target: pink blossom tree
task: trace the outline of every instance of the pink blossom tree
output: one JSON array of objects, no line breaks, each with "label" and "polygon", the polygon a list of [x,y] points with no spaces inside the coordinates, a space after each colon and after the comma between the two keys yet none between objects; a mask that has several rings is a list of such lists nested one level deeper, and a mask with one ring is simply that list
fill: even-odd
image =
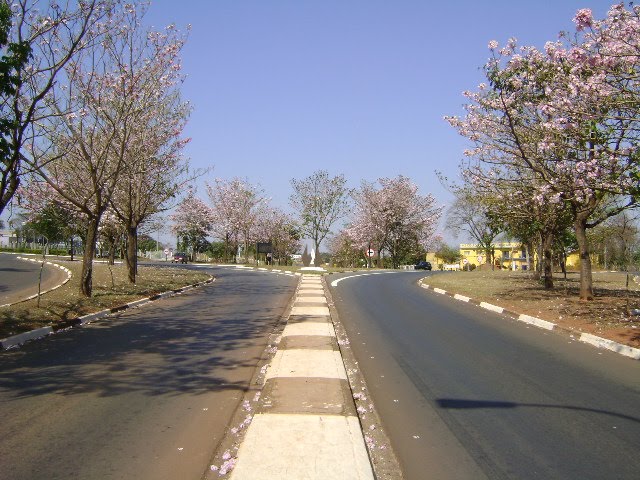
[{"label": "pink blossom tree", "polygon": [[342,267],[357,267],[366,260],[365,253],[359,244],[358,246],[353,238],[349,234],[348,230],[342,230],[328,239],[328,248],[332,258],[332,262]]},{"label": "pink blossom tree", "polygon": [[209,234],[211,230],[214,217],[212,210],[206,203],[196,196],[194,191],[190,188],[185,198],[178,204],[173,213],[168,216],[172,223],[172,231],[177,235],[178,243],[186,247],[186,251],[196,252],[198,246]]},{"label": "pink blossom tree", "polygon": [[230,180],[216,179],[213,185],[207,183],[207,190],[213,213],[213,232],[215,236],[221,239],[235,251],[242,242],[244,248],[245,262],[248,262],[249,246],[258,239],[260,220],[265,213],[264,209],[268,200],[260,187],[251,185],[248,181],[236,178]]},{"label": "pink blossom tree", "polygon": [[[586,300],[593,298],[591,267],[586,230],[627,208],[637,206],[637,153],[638,117],[631,114],[631,92],[637,92],[638,55],[620,53],[629,51],[623,38],[632,38],[628,43],[636,45],[638,35],[626,37],[627,32],[638,32],[637,7],[631,12],[619,5],[612,7],[605,21],[594,22],[588,10],[581,10],[576,17],[577,32],[572,41],[548,43],[543,52],[531,46],[517,49],[516,40],[510,40],[504,48],[498,50],[497,42],[490,42],[492,57],[485,67],[489,85],[480,85],[477,92],[467,92],[466,117],[447,117],[450,123],[474,143],[474,148],[465,152],[470,161],[461,168],[478,182],[498,182],[518,177],[519,172],[528,172],[520,179],[529,183],[531,200],[539,204],[564,203],[570,208],[581,260],[581,276],[580,297]],[[614,207],[602,208],[612,205],[611,198],[617,199]]]},{"label": "pink blossom tree", "polygon": [[416,256],[427,247],[434,237],[442,211],[431,194],[423,195],[419,194],[417,186],[407,177],[399,176],[395,178],[381,178],[377,180],[378,186],[364,181],[359,189],[354,193],[355,207],[352,222],[347,230],[348,234],[360,248],[365,249],[372,247],[378,252],[378,260],[380,263],[381,251],[385,251],[390,255],[393,267],[398,268],[400,257]]},{"label": "pink blossom tree", "polygon": [[115,265],[115,257],[118,246],[123,245],[126,237],[126,230],[123,224],[118,217],[112,210],[108,209],[102,217],[100,223],[98,230],[98,243],[103,250],[106,249],[108,253],[108,261],[109,265]]},{"label": "pink blossom tree", "polygon": [[[127,3],[111,17],[114,31],[92,47],[82,50],[65,66],[65,82],[59,81],[52,90],[48,104],[52,114],[47,120],[47,141],[32,144],[37,175],[43,179],[87,220],[87,229],[81,279],[81,293],[90,297],[92,288],[92,263],[100,220],[110,206],[123,222],[132,238],[129,243],[130,280],[135,282],[135,238],[137,226],[150,212],[157,209],[156,201],[166,200],[173,192],[158,180],[172,177],[164,169],[174,158],[182,143],[177,138],[184,120],[184,109],[177,100],[175,86],[180,80],[178,54],[182,40],[172,27],[162,33],[141,31],[139,20],[141,13],[137,6]],[[154,200],[144,203],[143,194],[157,194]]]},{"label": "pink blossom tree", "polygon": [[269,242],[272,244],[272,251],[273,257],[279,264],[286,263],[292,255],[299,251],[301,247],[299,227],[296,223],[292,216],[277,208],[265,205],[261,209],[257,226],[256,241]]},{"label": "pink blossom tree", "polygon": [[181,71],[180,54],[185,38],[172,24],[163,31],[148,31],[141,24],[146,12],[145,8],[137,9],[131,8],[117,29],[118,35],[105,43],[114,62],[122,68],[118,79],[118,89],[111,92],[119,97],[116,113],[123,110],[128,113],[121,118],[121,128],[115,132],[112,151],[113,161],[122,164],[122,169],[110,200],[110,207],[123,224],[126,232],[128,278],[131,283],[135,283],[137,270],[137,244],[138,228],[146,219],[164,209],[167,202],[174,197],[185,184],[194,178],[188,176],[188,162],[180,153],[188,139],[180,138],[190,111],[189,105],[181,100],[179,87],[184,79]]},{"label": "pink blossom tree", "polygon": [[56,2],[40,2],[36,0],[18,0],[13,2],[7,2],[11,7],[11,20],[6,43],[14,52],[24,52],[26,57],[15,63],[7,75],[14,79],[11,88],[1,94],[3,132],[0,167],[0,213],[7,206],[20,184],[22,177],[29,173],[39,159],[31,145],[47,134],[45,121],[52,113],[50,106],[52,89],[65,75],[64,69],[78,53],[95,45],[113,25],[111,15],[118,5],[118,0],[96,0]]}]

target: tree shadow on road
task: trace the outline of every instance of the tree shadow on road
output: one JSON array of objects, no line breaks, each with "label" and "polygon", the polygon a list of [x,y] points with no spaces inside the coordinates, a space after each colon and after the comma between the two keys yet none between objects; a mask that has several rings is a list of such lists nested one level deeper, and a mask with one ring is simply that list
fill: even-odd
[{"label": "tree shadow on road", "polygon": [[546,408],[602,414],[633,422],[640,423],[640,418],[624,414],[598,409],[575,406],[546,404],[521,403],[506,401],[476,400],[446,398],[435,399],[437,405],[443,409],[461,410],[474,409],[504,409],[527,408]]},{"label": "tree shadow on road", "polygon": [[287,278],[273,282],[265,282],[257,288],[255,281],[218,283],[127,312],[116,318],[108,317],[88,327],[77,328],[25,346],[21,350],[5,352],[0,357],[0,388],[14,398],[51,394],[64,395],[91,394],[109,396],[134,392],[151,396],[161,395],[198,394],[227,389],[246,390],[252,371],[258,363],[268,334],[280,319],[295,288],[295,280]]}]

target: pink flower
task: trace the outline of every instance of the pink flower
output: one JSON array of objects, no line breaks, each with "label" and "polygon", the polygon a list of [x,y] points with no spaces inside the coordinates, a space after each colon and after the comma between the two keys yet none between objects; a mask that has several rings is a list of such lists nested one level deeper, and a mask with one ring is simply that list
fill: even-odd
[{"label": "pink flower", "polygon": [[227,460],[221,465],[219,472],[219,475],[222,476],[226,474],[234,468],[236,464],[237,460],[235,458],[231,458]]},{"label": "pink flower", "polygon": [[573,20],[575,22],[577,31],[581,31],[592,26],[593,22],[593,18],[591,9],[584,8],[586,9],[580,9],[576,14]]}]

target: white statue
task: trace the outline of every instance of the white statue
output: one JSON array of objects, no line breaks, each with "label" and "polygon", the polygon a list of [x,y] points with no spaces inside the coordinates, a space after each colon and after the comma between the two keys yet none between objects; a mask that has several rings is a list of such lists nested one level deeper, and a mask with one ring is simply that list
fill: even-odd
[{"label": "white statue", "polygon": [[315,249],[312,249],[310,253],[311,259],[310,265],[313,266],[315,266]]}]

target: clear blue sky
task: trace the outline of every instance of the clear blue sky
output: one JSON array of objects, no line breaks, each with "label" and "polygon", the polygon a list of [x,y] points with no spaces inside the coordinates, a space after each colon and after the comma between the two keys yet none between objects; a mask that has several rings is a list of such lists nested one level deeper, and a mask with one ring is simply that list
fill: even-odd
[{"label": "clear blue sky", "polygon": [[193,139],[186,152],[195,167],[214,166],[211,178],[240,176],[263,187],[276,205],[287,208],[291,177],[302,178],[321,168],[333,174],[343,173],[354,188],[364,179],[372,181],[382,176],[409,175],[424,193],[431,192],[444,205],[452,199],[435,178],[435,169],[454,177],[466,143],[443,119],[444,115],[461,114],[462,90],[473,89],[484,79],[480,69],[490,55],[486,45],[493,38],[502,44],[510,37],[516,37],[520,43],[543,46],[546,41],[555,40],[559,31],[572,29],[574,13],[580,8],[591,8],[600,19],[613,2],[592,0],[486,1],[278,0],[204,0],[194,1],[154,0],[147,19],[156,27],[175,22],[178,26],[193,25],[184,53],[185,97],[193,103],[194,110],[186,133]]},{"label": "clear blue sky", "polygon": [[[283,0],[154,0],[146,20],[157,28],[175,22],[179,28],[193,25],[184,53],[184,72],[188,75],[183,92],[194,108],[186,133],[192,140],[185,151],[194,167],[215,167],[208,179],[239,176],[263,187],[276,205],[287,209],[291,178],[302,178],[321,168],[333,174],[343,173],[354,188],[362,181],[403,174],[412,178],[424,193],[432,193],[444,205],[452,199],[439,183],[433,171],[439,170],[454,178],[466,144],[443,119],[444,115],[461,114],[462,90],[473,89],[483,80],[481,67],[490,55],[486,45],[493,38],[502,44],[510,37],[517,37],[520,43],[543,46],[546,41],[556,39],[559,31],[573,29],[572,19],[578,8],[592,8],[596,16],[602,18],[613,2],[594,0],[483,1]],[[206,199],[205,189],[200,186],[199,194]]]}]

